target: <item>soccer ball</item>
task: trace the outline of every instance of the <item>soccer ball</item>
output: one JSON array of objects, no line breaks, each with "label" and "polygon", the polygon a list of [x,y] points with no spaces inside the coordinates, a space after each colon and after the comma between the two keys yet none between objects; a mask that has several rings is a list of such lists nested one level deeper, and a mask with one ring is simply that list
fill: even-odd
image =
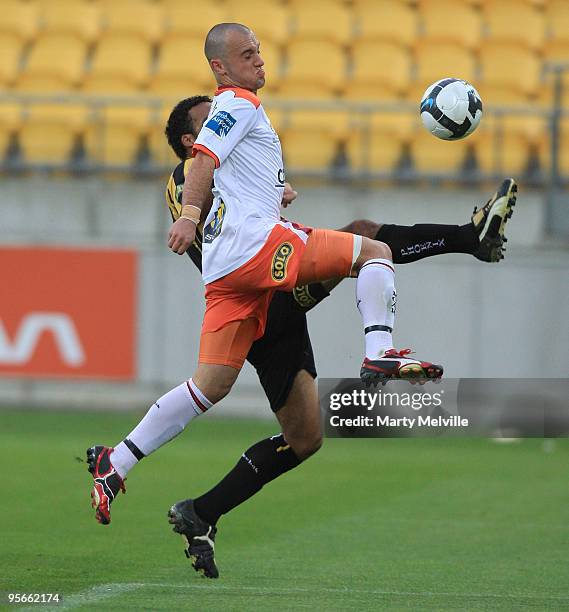
[{"label": "soccer ball", "polygon": [[420,112],[423,124],[430,133],[443,140],[455,140],[463,138],[472,133],[479,125],[483,112],[482,101],[477,91],[471,84],[464,80],[453,78],[445,78],[434,83],[428,87],[422,98],[420,106]]}]

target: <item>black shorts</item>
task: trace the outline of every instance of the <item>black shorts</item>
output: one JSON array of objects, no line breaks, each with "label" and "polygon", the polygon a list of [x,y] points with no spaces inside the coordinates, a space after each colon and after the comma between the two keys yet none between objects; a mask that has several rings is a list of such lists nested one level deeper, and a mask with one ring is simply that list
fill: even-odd
[{"label": "black shorts", "polygon": [[246,358],[256,370],[273,412],[277,412],[286,402],[297,373],[304,368],[313,378],[317,377],[313,352],[307,327],[306,312],[300,309],[292,293],[275,292],[269,307],[266,328],[263,336],[254,342]]}]

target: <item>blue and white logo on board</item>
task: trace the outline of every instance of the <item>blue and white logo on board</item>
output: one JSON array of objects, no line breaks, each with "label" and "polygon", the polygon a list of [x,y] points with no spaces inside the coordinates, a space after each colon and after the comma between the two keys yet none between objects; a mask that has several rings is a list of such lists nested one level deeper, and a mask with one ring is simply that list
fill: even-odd
[{"label": "blue and white logo on board", "polygon": [[225,137],[236,123],[236,119],[229,113],[224,111],[220,111],[213,116],[204,126],[213,132],[220,138]]}]

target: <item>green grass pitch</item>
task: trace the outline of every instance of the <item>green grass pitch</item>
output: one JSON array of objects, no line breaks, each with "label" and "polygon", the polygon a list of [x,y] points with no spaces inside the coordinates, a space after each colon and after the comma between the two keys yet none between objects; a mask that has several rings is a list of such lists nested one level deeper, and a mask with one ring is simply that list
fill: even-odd
[{"label": "green grass pitch", "polygon": [[[269,485],[261,493],[221,520],[216,552],[221,578],[211,582],[196,575],[184,555],[181,538],[171,532],[165,515],[172,502],[203,492],[232,467],[243,450],[256,441],[278,431],[275,423],[206,417],[191,425],[182,435],[130,472],[126,493],[115,501],[110,527],[97,525],[89,502],[90,478],[85,465],[73,459],[93,443],[117,443],[137,421],[140,415],[4,411],[0,413],[0,447],[2,474],[0,545],[0,592],[62,592],[64,601],[53,610],[369,610],[569,610],[569,573],[567,569],[567,544],[569,540],[568,440],[558,440],[545,453],[543,440],[528,440],[504,446],[485,440],[326,440],[323,449],[304,465]],[[47,605],[28,609],[51,609]]]}]

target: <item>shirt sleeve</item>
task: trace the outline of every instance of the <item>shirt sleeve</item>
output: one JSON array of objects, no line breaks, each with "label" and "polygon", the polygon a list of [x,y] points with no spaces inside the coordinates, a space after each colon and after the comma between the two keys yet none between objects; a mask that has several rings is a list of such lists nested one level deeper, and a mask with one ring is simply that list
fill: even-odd
[{"label": "shirt sleeve", "polygon": [[200,150],[214,158],[217,168],[225,161],[239,142],[249,133],[256,123],[257,115],[257,110],[254,104],[248,100],[241,98],[236,98],[229,101],[220,108],[210,117],[205,122],[197,138],[192,151],[192,157]]},{"label": "shirt sleeve", "polygon": [[176,195],[176,185],[173,174],[171,175],[168,182],[165,194],[166,198],[166,203],[170,211],[173,221],[177,220],[181,214],[181,206],[177,200]]}]

